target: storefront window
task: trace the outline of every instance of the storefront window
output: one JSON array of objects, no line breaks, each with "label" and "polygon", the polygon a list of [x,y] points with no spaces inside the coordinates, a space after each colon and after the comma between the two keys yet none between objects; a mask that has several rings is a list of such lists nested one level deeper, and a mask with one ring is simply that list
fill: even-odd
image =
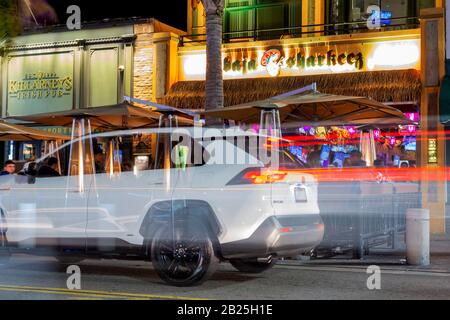
[{"label": "storefront window", "polygon": [[358,167],[363,168],[369,167],[374,168],[410,168],[415,167],[417,162],[416,135],[416,126],[395,126],[379,129],[370,128],[358,130],[354,127],[301,127],[298,132],[285,133],[285,138],[294,141],[288,148],[289,153],[294,155],[301,163],[305,163],[310,168],[314,169]]},{"label": "storefront window", "polygon": [[239,0],[227,0],[226,3],[224,25],[225,38],[229,40],[238,39],[272,39],[298,32],[301,25],[301,0],[249,0],[245,1]]}]

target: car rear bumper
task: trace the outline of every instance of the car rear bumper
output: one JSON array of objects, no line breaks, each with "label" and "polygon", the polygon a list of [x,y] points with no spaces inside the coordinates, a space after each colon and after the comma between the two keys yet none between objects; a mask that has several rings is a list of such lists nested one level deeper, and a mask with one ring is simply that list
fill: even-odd
[{"label": "car rear bumper", "polygon": [[321,243],[324,233],[324,226],[320,215],[305,215],[301,216],[273,216],[264,221],[258,229],[248,239],[222,244],[222,255],[225,259],[248,258],[262,258],[271,255],[281,257],[292,257],[311,250]]}]

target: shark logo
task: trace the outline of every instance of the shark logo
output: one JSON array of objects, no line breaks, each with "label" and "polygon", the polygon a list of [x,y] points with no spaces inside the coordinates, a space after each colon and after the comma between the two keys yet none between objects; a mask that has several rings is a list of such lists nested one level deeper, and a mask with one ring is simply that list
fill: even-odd
[{"label": "shark logo", "polygon": [[281,70],[281,68],[284,58],[281,57],[281,52],[276,49],[272,49],[265,52],[261,60],[261,65],[265,67],[270,76],[275,77],[279,75]]}]

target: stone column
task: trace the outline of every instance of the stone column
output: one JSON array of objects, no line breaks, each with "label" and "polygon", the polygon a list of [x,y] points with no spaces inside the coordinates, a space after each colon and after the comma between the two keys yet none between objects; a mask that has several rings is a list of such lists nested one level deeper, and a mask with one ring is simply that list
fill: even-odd
[{"label": "stone column", "polygon": [[153,75],[153,97],[155,101],[160,101],[167,93],[171,86],[178,81],[178,54],[177,56],[179,37],[171,32],[162,32],[160,33],[155,33],[153,37],[154,54],[153,59],[154,70]]},{"label": "stone column", "polygon": [[[420,167],[424,169],[422,177],[422,196],[423,208],[430,210],[431,222],[431,232],[434,234],[445,234],[446,185],[446,176],[441,169],[445,168],[445,140],[444,127],[439,121],[439,91],[442,80],[445,74],[445,32],[444,9],[440,8],[433,8],[429,9],[423,9],[420,14],[421,21],[422,59],[421,63],[422,75],[422,94],[420,110],[421,116],[421,131],[427,133],[418,142],[418,148]],[[442,172],[443,174],[437,175],[435,174],[431,175],[432,172]]]},{"label": "stone column", "polygon": [[154,54],[153,40],[154,32],[154,27],[152,23],[146,23],[133,26],[136,37],[134,48],[133,77],[132,96],[139,99],[148,100],[152,100],[154,95],[153,88]]}]

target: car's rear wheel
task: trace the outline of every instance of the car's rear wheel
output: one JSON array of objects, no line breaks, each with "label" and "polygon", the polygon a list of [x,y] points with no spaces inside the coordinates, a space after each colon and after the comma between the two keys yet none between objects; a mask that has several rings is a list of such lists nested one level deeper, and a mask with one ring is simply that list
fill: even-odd
[{"label": "car's rear wheel", "polygon": [[151,247],[151,252],[152,262],[157,273],[168,284],[181,287],[199,285],[209,278],[214,272],[218,264],[218,260],[215,254],[212,237],[206,227],[200,222],[195,219],[190,221],[175,221],[175,223],[169,222],[160,229],[153,239]]},{"label": "car's rear wheel", "polygon": [[256,274],[264,272],[272,268],[276,263],[276,259],[270,259],[267,261],[261,262],[256,259],[234,259],[229,261],[234,268],[243,273]]}]

